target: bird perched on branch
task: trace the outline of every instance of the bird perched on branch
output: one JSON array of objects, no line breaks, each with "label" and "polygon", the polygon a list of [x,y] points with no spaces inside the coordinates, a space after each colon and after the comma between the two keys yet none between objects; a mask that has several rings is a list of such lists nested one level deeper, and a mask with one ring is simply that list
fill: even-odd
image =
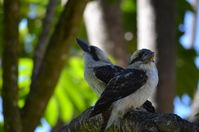
[{"label": "bird perched on branch", "polygon": [[155,63],[154,62],[154,52],[151,51],[147,49],[142,49],[135,52],[134,52],[132,56],[131,55],[130,63],[127,69],[122,70],[119,74],[113,77],[107,84],[105,89],[96,103],[91,113],[90,112],[90,117],[94,116],[101,113],[104,119],[104,121],[100,130],[100,132],[102,132],[116,121],[121,117],[131,108],[135,108],[139,107],[144,104],[147,99],[151,96],[155,89],[158,83],[158,74]]},{"label": "bird perched on branch", "polygon": [[[109,81],[113,78],[119,74],[123,71],[124,71],[124,68],[120,67],[121,66],[113,65],[112,63],[108,58],[107,56],[102,50],[95,46],[89,45],[81,40],[77,39],[76,40],[77,42],[84,52],[84,75],[85,79],[94,91],[99,95],[101,95]],[[143,105],[143,106],[147,111],[155,113],[155,109],[152,105],[151,102],[147,100]]]},{"label": "bird perched on branch", "polygon": [[90,45],[90,46],[84,42],[78,39],[76,39],[77,42],[84,52],[84,77],[85,79],[94,91],[100,96],[106,87],[106,84],[115,76],[119,74],[120,72],[124,70],[124,68],[114,65],[111,62],[108,58],[107,56],[102,50],[95,46]]},{"label": "bird perched on branch", "polygon": [[[115,65],[113,65],[106,55],[102,50],[95,46],[90,45],[90,46],[86,43],[78,39],[76,39],[76,40],[79,45],[83,50],[85,52],[84,55],[84,75],[85,79],[94,91],[99,95],[101,95],[104,90],[111,79],[115,77],[125,70],[125,69],[119,66]],[[148,101],[144,102],[143,106],[147,111],[155,113],[155,109],[150,101],[146,100]],[[131,60],[133,60],[135,56],[136,55],[132,55]],[[137,63],[132,63],[134,64],[129,64],[132,65],[137,65]]]}]

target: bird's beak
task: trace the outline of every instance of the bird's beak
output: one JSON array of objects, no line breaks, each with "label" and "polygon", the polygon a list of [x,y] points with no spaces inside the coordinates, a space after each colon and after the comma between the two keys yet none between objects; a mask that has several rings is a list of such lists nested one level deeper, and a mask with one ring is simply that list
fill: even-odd
[{"label": "bird's beak", "polygon": [[82,49],[82,50],[86,52],[90,52],[90,46],[86,43],[83,41],[76,38],[76,41]]},{"label": "bird's beak", "polygon": [[153,52],[151,52],[149,53],[143,57],[143,61],[146,63],[150,62],[154,60],[155,53]]}]

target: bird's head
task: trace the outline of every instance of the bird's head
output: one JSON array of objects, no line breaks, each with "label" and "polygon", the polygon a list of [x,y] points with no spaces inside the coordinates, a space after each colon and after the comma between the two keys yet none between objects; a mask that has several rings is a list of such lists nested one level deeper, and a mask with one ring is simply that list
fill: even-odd
[{"label": "bird's head", "polygon": [[89,45],[81,40],[77,39],[76,40],[77,42],[81,48],[85,53],[85,56],[90,59],[90,61],[100,62],[111,63],[110,61],[104,52],[99,48],[95,46],[91,45]]},{"label": "bird's head", "polygon": [[149,68],[153,63],[154,65],[154,59],[155,53],[148,49],[140,49],[142,50],[138,50],[133,53],[130,58],[130,62],[129,67],[136,67],[144,69],[142,70]]}]

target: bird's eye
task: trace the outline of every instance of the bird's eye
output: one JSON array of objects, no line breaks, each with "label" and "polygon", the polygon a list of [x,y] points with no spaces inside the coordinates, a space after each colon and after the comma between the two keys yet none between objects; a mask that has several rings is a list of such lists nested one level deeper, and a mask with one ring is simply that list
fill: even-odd
[{"label": "bird's eye", "polygon": [[144,55],[144,53],[140,53],[137,58],[142,58]]}]

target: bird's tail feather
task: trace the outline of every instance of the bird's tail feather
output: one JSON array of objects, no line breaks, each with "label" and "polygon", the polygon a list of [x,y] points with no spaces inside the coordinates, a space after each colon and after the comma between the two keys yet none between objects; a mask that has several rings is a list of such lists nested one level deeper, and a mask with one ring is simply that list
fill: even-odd
[{"label": "bird's tail feather", "polygon": [[102,112],[102,115],[103,121],[102,125],[100,129],[100,132],[104,132],[107,127],[107,125],[109,121],[110,115],[111,117],[112,108],[107,109],[106,111]]},{"label": "bird's tail feather", "polygon": [[100,129],[100,132],[104,132],[106,128],[108,121],[109,120],[105,120],[102,125]]},{"label": "bird's tail feather", "polygon": [[104,107],[100,105],[95,105],[97,106],[94,106],[90,114],[89,113],[89,118],[97,115],[101,113],[102,113],[108,109],[107,107]]},{"label": "bird's tail feather", "polygon": [[111,113],[109,117],[108,121],[106,125],[106,128],[105,129],[109,128],[114,122],[118,120],[118,116],[116,111],[111,111]]}]

